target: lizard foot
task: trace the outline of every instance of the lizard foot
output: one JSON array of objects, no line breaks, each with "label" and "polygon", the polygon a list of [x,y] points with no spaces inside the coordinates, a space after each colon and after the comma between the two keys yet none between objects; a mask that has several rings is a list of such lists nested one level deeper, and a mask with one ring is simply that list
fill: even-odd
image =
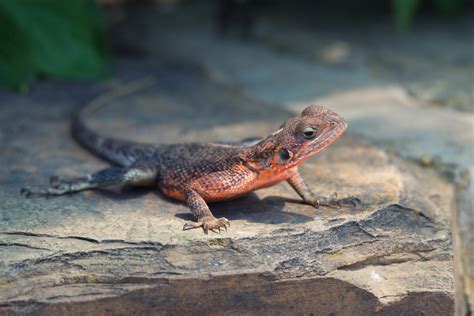
[{"label": "lizard foot", "polygon": [[349,206],[355,208],[361,205],[362,203],[360,199],[356,197],[345,197],[347,198],[337,199],[326,199],[316,200],[312,205],[317,208],[321,206],[333,208],[341,208],[344,206]]},{"label": "lizard foot", "polygon": [[21,189],[20,193],[27,198],[41,197],[45,197],[47,198],[49,197],[61,195],[71,192],[69,184],[62,182],[63,183],[56,184],[52,184],[52,187],[48,188],[33,188],[25,187]]},{"label": "lizard foot", "polygon": [[220,233],[222,227],[223,228],[227,231],[227,224],[230,228],[230,223],[228,219],[224,218],[224,217],[217,219],[213,216],[206,216],[202,218],[201,219],[201,220],[197,222],[189,222],[184,224],[183,229],[183,230],[187,230],[202,227],[205,233],[207,234],[209,230],[215,233]]}]

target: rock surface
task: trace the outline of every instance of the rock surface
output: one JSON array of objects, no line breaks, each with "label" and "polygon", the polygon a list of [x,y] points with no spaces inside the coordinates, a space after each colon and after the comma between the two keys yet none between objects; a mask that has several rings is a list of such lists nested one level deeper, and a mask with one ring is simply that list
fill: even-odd
[{"label": "rock surface", "polygon": [[[181,58],[202,65],[214,80],[241,88],[247,95],[293,111],[298,111],[309,103],[319,102],[334,109],[346,118],[352,131],[361,134],[382,147],[439,169],[458,184],[456,203],[457,208],[453,209],[453,234],[455,243],[457,315],[465,315],[474,312],[474,184],[468,179],[473,177],[474,163],[474,98],[472,86],[474,71],[474,53],[472,37],[474,26],[474,6],[466,6],[462,14],[449,18],[429,15],[416,17],[413,27],[407,32],[397,32],[389,15],[380,10],[384,2],[376,1],[362,2],[333,1],[321,3],[321,10],[317,9],[318,3],[308,2],[306,9],[303,3],[279,2],[258,13],[255,39],[245,42],[233,33],[223,39],[215,35],[212,23],[214,11],[209,2],[195,2],[175,10],[138,12],[141,24],[129,23],[127,42],[133,42],[150,58]],[[135,41],[137,28],[146,40]]]},{"label": "rock surface", "polygon": [[[206,235],[200,230],[180,231],[184,222],[192,219],[186,207],[163,197],[154,190],[117,189],[83,193],[51,199],[24,199],[18,194],[22,185],[45,185],[50,175],[79,176],[106,166],[75,144],[68,135],[68,117],[81,100],[103,89],[119,89],[130,80],[145,73],[144,67],[133,65],[122,66],[120,80],[98,88],[47,83],[23,97],[1,94],[2,104],[10,104],[0,108],[2,155],[0,159],[3,170],[0,174],[0,314],[33,313],[45,315],[126,313],[132,311],[137,314],[175,313],[214,314],[285,313],[344,314],[398,314],[402,313],[440,315],[452,314],[454,308],[451,254],[450,214],[454,205],[455,193],[453,185],[435,171],[387,153],[362,138],[348,133],[328,149],[303,165],[301,171],[313,189],[323,195],[358,196],[364,204],[357,209],[316,209],[302,203],[286,183],[256,192],[241,199],[210,205],[215,215],[229,217],[232,226],[227,233]],[[90,120],[91,126],[105,134],[152,142],[231,140],[268,134],[293,114],[256,101],[222,85],[208,82],[196,69],[159,67],[153,70],[147,64],[145,71],[157,80],[152,88],[123,99],[98,113]]]}]

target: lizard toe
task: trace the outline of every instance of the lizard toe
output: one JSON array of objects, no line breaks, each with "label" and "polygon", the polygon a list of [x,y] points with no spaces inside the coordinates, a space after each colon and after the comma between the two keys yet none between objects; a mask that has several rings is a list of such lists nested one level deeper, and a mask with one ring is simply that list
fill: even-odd
[{"label": "lizard toe", "polygon": [[325,207],[341,209],[342,207],[340,200],[330,199],[326,200],[322,200],[320,201],[320,205]]},{"label": "lizard toe", "polygon": [[48,193],[47,191],[39,189],[35,189],[26,187],[21,189],[20,193],[26,198],[42,197],[46,197]]},{"label": "lizard toe", "polygon": [[186,222],[183,226],[182,230],[185,231],[183,230],[188,230],[198,228],[203,226],[203,223],[201,222]]}]

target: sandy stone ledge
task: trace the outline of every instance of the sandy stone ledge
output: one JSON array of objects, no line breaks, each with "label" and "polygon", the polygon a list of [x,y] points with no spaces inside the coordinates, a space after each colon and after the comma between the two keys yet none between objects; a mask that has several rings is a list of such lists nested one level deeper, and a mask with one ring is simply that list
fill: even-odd
[{"label": "sandy stone ledge", "polygon": [[[23,96],[2,95],[12,106],[0,108],[2,145],[0,184],[0,313],[8,315],[33,313],[39,315],[124,314],[132,311],[137,314],[256,314],[285,314],[289,313],[353,315],[408,313],[412,314],[447,315],[454,313],[454,299],[450,223],[449,217],[455,204],[455,187],[435,171],[392,155],[349,132],[327,150],[305,163],[300,170],[313,189],[323,195],[357,196],[364,202],[359,208],[317,209],[302,203],[286,183],[256,192],[241,199],[210,205],[215,215],[228,217],[232,225],[227,233],[205,235],[201,230],[180,231],[184,222],[193,219],[185,206],[165,198],[153,190],[109,190],[82,193],[51,199],[24,199],[18,192],[23,185],[46,185],[49,175],[78,176],[106,166],[75,144],[68,134],[68,117],[78,102],[71,95],[87,96],[100,89],[88,87],[60,87],[65,91],[52,101],[56,87],[47,83],[39,91]],[[96,114],[89,124],[103,133],[137,140],[160,142],[223,140],[237,140],[252,136],[264,136],[293,114],[255,101],[232,89],[209,82],[193,69],[160,67],[152,75],[158,82],[151,88],[122,100]],[[121,70],[125,74],[141,72],[130,66]],[[128,75],[123,75],[122,81],[130,80]]]}]

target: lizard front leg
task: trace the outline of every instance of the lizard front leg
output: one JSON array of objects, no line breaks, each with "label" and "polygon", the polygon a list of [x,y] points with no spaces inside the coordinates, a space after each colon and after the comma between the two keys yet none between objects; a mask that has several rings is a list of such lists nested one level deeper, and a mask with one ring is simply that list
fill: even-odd
[{"label": "lizard front leg", "polygon": [[50,182],[51,186],[46,188],[22,188],[21,193],[27,197],[42,197],[57,196],[80,191],[89,189],[93,189],[120,184],[137,185],[135,186],[152,184],[156,178],[156,171],[152,168],[140,167],[123,168],[115,167],[107,168],[87,176],[69,180],[65,180],[58,177],[51,177]]},{"label": "lizard front leg", "polygon": [[317,208],[319,208],[319,206],[323,206],[336,208],[340,208],[344,205],[350,205],[355,207],[362,202],[357,197],[349,197],[337,200],[317,197],[311,190],[306,182],[297,170],[294,175],[290,177],[287,181],[292,187],[301,197],[305,203],[312,205]]},{"label": "lizard front leg", "polygon": [[224,217],[216,219],[211,212],[207,204],[204,200],[195,190],[191,189],[186,189],[185,194],[186,203],[191,211],[197,219],[197,222],[188,222],[183,226],[183,230],[187,230],[202,227],[205,233],[207,234],[209,230],[218,233],[222,227],[227,230],[227,225],[230,226],[230,222]]}]

